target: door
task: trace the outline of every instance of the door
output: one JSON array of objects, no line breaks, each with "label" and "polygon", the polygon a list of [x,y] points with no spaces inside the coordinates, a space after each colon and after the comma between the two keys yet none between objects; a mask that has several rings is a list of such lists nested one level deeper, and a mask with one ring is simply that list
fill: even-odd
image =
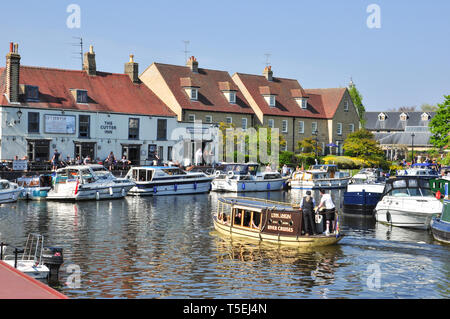
[{"label": "door", "polygon": [[29,160],[32,161],[40,162],[47,161],[50,159],[50,141],[48,140],[29,140],[27,144],[27,155]]},{"label": "door", "polygon": [[131,165],[140,165],[140,151],[141,145],[123,145],[122,150],[122,156],[125,156],[130,162],[131,160]]},{"label": "door", "polygon": [[86,158],[88,155],[91,159],[91,161],[95,161],[95,149],[96,143],[92,143],[80,142],[79,143],[75,143],[74,157],[75,159],[78,155],[82,159]]}]

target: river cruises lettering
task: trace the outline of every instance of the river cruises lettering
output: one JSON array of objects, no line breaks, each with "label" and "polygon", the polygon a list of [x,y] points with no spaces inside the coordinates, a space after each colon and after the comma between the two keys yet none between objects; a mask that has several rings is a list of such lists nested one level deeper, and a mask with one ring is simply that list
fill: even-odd
[{"label": "river cruises lettering", "polygon": [[115,131],[117,128],[113,123],[112,121],[104,121],[104,124],[99,126],[102,131],[103,129],[105,134],[112,134],[114,129]]}]

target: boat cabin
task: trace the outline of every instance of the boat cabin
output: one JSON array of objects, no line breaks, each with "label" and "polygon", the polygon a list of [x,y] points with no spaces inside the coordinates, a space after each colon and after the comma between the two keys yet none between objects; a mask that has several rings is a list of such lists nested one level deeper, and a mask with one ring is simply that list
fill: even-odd
[{"label": "boat cabin", "polygon": [[66,184],[66,183],[79,181],[82,184],[87,184],[95,182],[97,179],[92,169],[88,166],[68,166],[57,170],[55,180],[55,184]]},{"label": "boat cabin", "polygon": [[127,178],[135,182],[149,182],[157,180],[166,179],[171,179],[175,177],[185,176],[187,173],[181,169],[177,167],[163,166],[150,166],[146,167],[137,167],[130,169],[125,178]]},{"label": "boat cabin", "polygon": [[255,163],[245,163],[241,164],[235,163],[223,163],[216,168],[216,172],[220,172],[220,174],[226,174],[229,172],[233,172],[235,176],[236,175],[249,175],[256,176],[257,172],[258,172],[259,164]]},{"label": "boat cabin", "polygon": [[420,178],[409,178],[404,177],[387,180],[383,196],[405,197],[414,196],[433,196],[428,181]]}]

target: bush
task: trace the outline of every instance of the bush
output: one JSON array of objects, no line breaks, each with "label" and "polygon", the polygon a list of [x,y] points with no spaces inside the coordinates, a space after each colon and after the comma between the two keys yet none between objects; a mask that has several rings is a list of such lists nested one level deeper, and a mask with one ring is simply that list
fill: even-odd
[{"label": "bush", "polygon": [[335,164],[337,165],[339,169],[361,169],[361,168],[370,166],[370,163],[362,159],[345,156],[327,155],[329,156],[324,157],[323,160],[325,164]]},{"label": "bush", "polygon": [[279,155],[279,164],[281,168],[285,163],[288,166],[295,166],[296,164],[296,159],[293,152],[286,151],[282,151]]},{"label": "bush", "polygon": [[[303,154],[297,154],[295,155],[296,161],[296,165],[301,166],[303,163],[303,165],[308,167],[312,165],[315,165],[315,154],[305,153],[301,153]],[[319,164],[321,163],[320,159],[318,159]]]}]

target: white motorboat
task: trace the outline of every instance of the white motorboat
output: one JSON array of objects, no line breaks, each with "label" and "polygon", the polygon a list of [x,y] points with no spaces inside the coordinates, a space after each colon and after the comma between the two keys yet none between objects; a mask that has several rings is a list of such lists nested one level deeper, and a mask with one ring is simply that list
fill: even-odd
[{"label": "white motorboat", "polygon": [[154,195],[152,196],[168,195],[195,194],[209,192],[211,188],[211,182],[213,178],[201,172],[186,172],[178,167],[164,166],[144,166],[140,167],[134,167],[129,170],[125,178],[132,180],[136,185],[130,189],[129,195]]},{"label": "white motorboat", "polygon": [[344,188],[347,186],[350,179],[350,173],[338,171],[337,165],[313,165],[310,169],[306,170],[298,171],[293,173],[289,183],[292,189],[323,189]]},{"label": "white motorboat", "polygon": [[435,165],[436,164],[422,163],[418,163],[414,164],[409,168],[397,171],[397,176],[411,176],[421,178],[429,178],[427,179],[436,178],[440,177],[438,171],[434,169]]},{"label": "white motorboat", "polygon": [[46,199],[48,192],[51,188],[52,184],[52,175],[39,175],[41,176],[21,177],[17,179],[17,183],[19,187],[23,187],[23,191],[19,194],[19,199],[30,200],[37,200]]},{"label": "white motorboat", "polygon": [[17,184],[7,180],[1,178],[0,183],[0,204],[5,203],[7,203],[16,202],[19,197],[20,194],[23,190],[24,189]]},{"label": "white motorboat", "polygon": [[225,163],[215,170],[215,177],[212,183],[212,191],[237,192],[275,191],[282,190],[286,185],[288,177],[282,177],[280,173],[268,171],[264,172],[258,172],[259,164],[255,163]]},{"label": "white motorboat", "polygon": [[115,179],[110,176],[104,179],[98,176],[89,165],[81,165],[77,166],[68,166],[57,170],[56,175],[53,179],[53,188],[48,192],[47,199],[52,200],[94,200],[121,198],[126,196],[135,183],[131,181],[122,179]]},{"label": "white motorboat", "polygon": [[382,199],[377,204],[375,210],[375,217],[377,221],[394,226],[422,229],[429,229],[432,218],[441,213],[443,205],[442,202],[435,198],[430,189],[429,180],[415,177],[398,177],[398,178],[387,180]]}]

